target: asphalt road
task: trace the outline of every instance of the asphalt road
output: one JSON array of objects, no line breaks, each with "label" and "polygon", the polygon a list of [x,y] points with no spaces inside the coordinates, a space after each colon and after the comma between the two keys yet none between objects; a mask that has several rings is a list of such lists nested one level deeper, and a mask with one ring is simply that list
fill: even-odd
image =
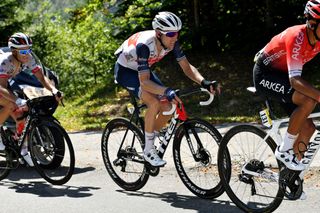
[{"label": "asphalt road", "polygon": [[[70,137],[73,142],[76,154],[76,166],[75,173],[69,182],[63,186],[53,186],[41,179],[34,169],[22,166],[16,170],[12,171],[8,178],[0,181],[0,212],[20,212],[18,213],[30,212],[34,213],[41,212],[51,213],[52,212],[84,213],[89,212],[99,213],[112,212],[116,213],[127,212],[144,212],[148,213],[177,212],[241,212],[229,199],[225,193],[215,200],[205,200],[198,198],[188,191],[179,178],[172,164],[169,164],[172,159],[171,147],[168,148],[165,158],[169,165],[162,169],[158,176],[150,178],[145,187],[136,192],[132,192],[124,191],[114,183],[105,170],[100,151],[100,146],[101,132],[83,132],[81,133],[70,133]],[[284,201],[276,212],[320,212],[320,205],[318,197],[320,194],[320,188],[319,170],[314,168],[313,171],[308,173],[305,185],[305,190],[309,198],[304,201]],[[221,127],[219,131],[225,131]]]}]

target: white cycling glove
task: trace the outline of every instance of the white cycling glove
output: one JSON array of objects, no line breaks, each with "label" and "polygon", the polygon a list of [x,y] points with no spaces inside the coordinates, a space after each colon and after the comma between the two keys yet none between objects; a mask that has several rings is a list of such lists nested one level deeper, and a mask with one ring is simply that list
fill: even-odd
[{"label": "white cycling glove", "polygon": [[27,101],[27,100],[19,98],[17,98],[15,102],[18,107],[22,107],[22,106],[26,105]]}]

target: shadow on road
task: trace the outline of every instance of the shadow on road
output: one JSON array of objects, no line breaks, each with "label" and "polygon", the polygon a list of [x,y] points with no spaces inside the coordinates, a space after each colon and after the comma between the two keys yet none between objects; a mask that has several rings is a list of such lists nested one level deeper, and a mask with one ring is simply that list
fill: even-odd
[{"label": "shadow on road", "polygon": [[[2,186],[7,187],[14,190],[18,193],[26,193],[38,195],[40,197],[58,197],[62,196],[73,197],[88,197],[94,195],[89,191],[102,189],[100,187],[82,186],[81,187],[68,185],[68,183],[60,186],[52,185],[41,178],[41,176],[37,173],[35,169],[28,167],[21,167],[15,170],[14,170],[9,174],[8,179],[5,179],[0,182],[0,187]],[[74,175],[83,173],[94,170],[96,169],[92,167],[86,167],[84,168],[75,168],[73,176]],[[32,180],[27,183],[17,182],[20,180],[25,180],[27,179],[35,179],[37,180]]]},{"label": "shadow on road", "polygon": [[202,199],[194,196],[182,195],[180,195],[175,192],[171,192],[160,194],[152,192],[145,192],[139,191],[131,192],[133,191],[116,190],[119,192],[127,194],[129,196],[142,196],[148,198],[160,199],[171,204],[171,206],[178,208],[184,209],[195,210],[200,213],[205,213],[209,212],[222,213],[231,213],[243,212],[237,208],[237,207],[233,205],[228,201],[224,201],[215,199],[211,200]]}]

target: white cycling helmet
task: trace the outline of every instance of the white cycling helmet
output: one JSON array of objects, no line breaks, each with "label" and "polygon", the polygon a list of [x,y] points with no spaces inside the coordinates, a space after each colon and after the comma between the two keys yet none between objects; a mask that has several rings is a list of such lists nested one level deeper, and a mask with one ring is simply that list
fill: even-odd
[{"label": "white cycling helmet", "polygon": [[164,32],[177,32],[181,29],[182,25],[182,23],[179,17],[174,14],[170,12],[164,11],[166,12],[160,12],[157,14],[153,20],[152,25],[153,29],[155,30],[157,29]]},{"label": "white cycling helmet", "polygon": [[11,36],[10,37],[8,41],[8,47],[11,48],[19,48],[32,47],[32,42],[31,38],[27,35],[23,33],[16,33]]}]

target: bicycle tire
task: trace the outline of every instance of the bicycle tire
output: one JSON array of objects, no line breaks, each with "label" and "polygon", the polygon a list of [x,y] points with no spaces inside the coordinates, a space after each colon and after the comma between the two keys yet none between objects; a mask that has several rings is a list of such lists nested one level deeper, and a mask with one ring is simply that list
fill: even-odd
[{"label": "bicycle tire", "polygon": [[[236,205],[238,207],[246,212],[271,212],[278,208],[283,199],[284,195],[278,184],[280,167],[280,162],[274,157],[274,151],[276,148],[276,144],[270,136],[265,141],[264,139],[267,135],[265,131],[257,127],[250,125],[240,125],[230,129],[224,136],[220,144],[218,155],[218,165],[220,178],[224,188],[229,197]],[[227,162],[231,164],[227,167],[229,171],[226,171],[226,167],[224,165],[225,161],[223,157],[227,150],[231,159]],[[248,173],[250,172],[255,172],[254,175]],[[256,174],[262,175],[259,178]],[[251,191],[247,189],[251,186]],[[262,195],[262,193],[266,193],[266,195]],[[245,154],[242,157],[241,153]]]},{"label": "bicycle tire", "polygon": [[[175,166],[180,178],[186,187],[194,194],[201,198],[210,199],[220,196],[224,191],[218,173],[216,156],[217,158],[218,147],[222,136],[216,128],[206,121],[199,119],[190,119],[180,125],[175,134],[173,146],[173,154]],[[197,159],[192,155],[186,134],[187,132],[193,147],[193,148],[197,154]],[[204,149],[198,146],[196,138],[198,135]],[[211,179],[209,180],[211,181],[201,180],[205,178]],[[194,171],[196,175],[192,175]],[[218,176],[218,180],[214,179]]]},{"label": "bicycle tire", "polygon": [[[36,123],[34,123],[30,130],[29,135],[30,140],[29,144],[29,148],[32,160],[35,168],[42,178],[43,178],[48,182],[54,185],[61,185],[67,183],[71,178],[74,172],[75,164],[75,156],[73,147],[70,139],[67,133],[62,126],[58,123],[52,120],[40,120]],[[43,165],[43,158],[40,159],[39,150],[41,150],[42,156],[40,157],[46,157],[51,163],[47,165]],[[44,137],[51,133],[54,138],[50,137]],[[45,131],[49,129],[49,131]]]},{"label": "bicycle tire", "polygon": [[6,178],[9,174],[11,170],[10,165],[10,161],[11,163],[12,159],[9,154],[10,150],[2,150],[4,151],[0,151],[0,180],[2,180]]},{"label": "bicycle tire", "polygon": [[[102,135],[101,144],[102,157],[106,168],[110,176],[117,185],[126,190],[131,191],[135,191],[141,189],[145,185],[148,180],[149,176],[145,165],[143,156],[144,142],[144,137],[141,131],[135,124],[131,123],[128,119],[124,118],[116,118],[107,123]],[[124,133],[126,137],[119,137]],[[137,167],[140,171],[134,171]],[[120,148],[121,144],[125,145]]]},{"label": "bicycle tire", "polygon": [[32,147],[34,155],[40,163],[40,166],[44,169],[56,169],[60,166],[62,162],[64,157],[65,147],[63,135],[60,134],[58,130],[49,126],[45,126],[38,127],[41,128],[40,134],[41,133],[42,133],[41,137],[45,139],[47,141],[54,141],[54,143],[57,149],[57,152],[52,160],[48,161],[47,157],[42,155],[42,150],[37,147],[36,146]]}]

